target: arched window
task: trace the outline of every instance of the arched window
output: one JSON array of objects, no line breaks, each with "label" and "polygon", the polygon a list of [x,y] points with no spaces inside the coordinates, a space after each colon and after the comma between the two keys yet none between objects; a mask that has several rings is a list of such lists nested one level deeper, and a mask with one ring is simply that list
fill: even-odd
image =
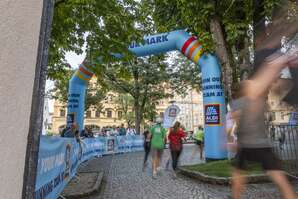
[{"label": "arched window", "polygon": [[100,111],[98,110],[96,110],[95,115],[95,117],[99,118],[100,116]]},{"label": "arched window", "polygon": [[60,109],[60,117],[65,117],[65,113],[66,113],[64,109]]},{"label": "arched window", "polygon": [[163,118],[164,116],[164,112],[160,112],[160,118]]},{"label": "arched window", "polygon": [[87,118],[91,118],[91,111],[89,110],[87,111],[86,112],[86,116]]},{"label": "arched window", "polygon": [[106,113],[107,111],[107,116],[108,118],[112,118],[112,110],[111,109],[107,109]]},{"label": "arched window", "polygon": [[123,115],[123,112],[122,111],[118,111],[118,118],[121,119]]}]

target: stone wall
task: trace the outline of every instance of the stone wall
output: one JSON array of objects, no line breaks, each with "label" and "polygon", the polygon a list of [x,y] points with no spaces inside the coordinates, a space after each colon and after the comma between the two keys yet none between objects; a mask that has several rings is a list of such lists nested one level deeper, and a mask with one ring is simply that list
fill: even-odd
[{"label": "stone wall", "polygon": [[0,111],[0,149],[1,153],[0,176],[0,194],[1,198],[6,198],[17,199],[22,198],[22,194],[24,170],[27,142],[27,138],[29,131],[29,122],[31,110],[32,96],[39,38],[43,0],[0,0],[0,28],[1,32],[0,37],[0,66],[1,70],[0,77],[0,102],[1,106]]}]

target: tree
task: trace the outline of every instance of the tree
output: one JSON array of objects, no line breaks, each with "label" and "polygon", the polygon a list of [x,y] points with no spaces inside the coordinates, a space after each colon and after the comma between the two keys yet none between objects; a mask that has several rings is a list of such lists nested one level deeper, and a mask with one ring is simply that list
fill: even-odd
[{"label": "tree", "polygon": [[[57,94],[64,102],[66,99],[66,79],[68,68],[64,58],[66,51],[73,51],[78,54],[82,53],[85,45],[87,54],[86,59],[95,66],[95,73],[98,79],[97,80],[101,88],[109,88],[120,93],[128,93],[133,97],[134,101],[133,109],[135,113],[136,127],[139,132],[139,125],[143,118],[143,113],[146,107],[154,108],[157,101],[170,95],[169,91],[170,79],[175,86],[170,88],[183,93],[184,85],[193,80],[193,78],[188,78],[186,74],[193,74],[188,70],[182,70],[178,66],[177,70],[171,71],[158,57],[157,59],[151,58],[146,61],[145,59],[135,59],[127,49],[128,44],[132,41],[142,42],[142,36],[151,33],[155,33],[156,30],[154,22],[150,16],[151,12],[149,4],[144,1],[125,0],[121,1],[113,0],[109,1],[97,0],[58,0],[55,4],[55,8],[52,32],[52,36],[50,45],[49,68],[48,76],[52,79],[58,79],[57,86],[63,94],[59,94],[57,90]],[[119,61],[114,59],[110,52],[120,52],[125,56],[120,65]],[[160,86],[162,83],[167,83],[167,90]],[[154,111],[148,111],[151,118]],[[95,103],[87,98],[86,102]],[[184,76],[178,76],[179,73],[184,73]],[[86,109],[91,106],[87,103]],[[100,56],[100,62],[97,61]]]},{"label": "tree", "polygon": [[133,99],[133,109],[135,113],[135,122],[136,130],[139,134],[140,130],[140,125],[144,118],[144,111],[147,104],[155,103],[159,100],[170,96],[169,90],[166,89],[166,84],[170,78],[166,70],[166,66],[159,57],[152,57],[148,58],[137,58],[132,61],[128,62],[121,62],[103,65],[98,70],[99,81],[106,85],[108,85],[110,89],[118,93],[129,94]]},{"label": "tree", "polygon": [[[61,0],[56,0],[54,6],[54,12],[51,37],[50,42],[49,55],[48,78],[53,79],[61,79],[67,72],[68,66],[65,59],[65,53],[72,50],[78,54],[82,54],[85,46],[88,53],[95,57],[101,56],[103,61],[111,61],[111,52],[121,52],[124,54],[129,54],[127,47],[129,43],[142,37],[143,32],[135,28],[135,19],[137,19],[137,9],[138,3],[132,0],[124,0],[120,1],[116,0]],[[92,48],[92,52],[88,51]]]},{"label": "tree", "polygon": [[175,93],[182,95],[184,95],[187,90],[189,87],[194,88],[199,92],[200,91],[201,81],[201,73],[198,66],[194,63],[186,58],[185,56],[180,53],[174,52],[176,53],[171,53],[168,57],[169,64],[168,69],[167,69],[171,78],[169,79],[171,88]]},{"label": "tree", "polygon": [[239,76],[241,72],[239,69],[239,65],[246,65],[241,68],[246,68],[250,63],[249,49],[252,45],[251,40],[252,35],[248,33],[255,22],[257,22],[266,17],[270,17],[272,10],[283,0],[267,0],[263,1],[255,0],[248,0],[244,1],[240,0],[227,0],[223,1],[219,0],[200,0],[202,1],[192,0],[187,1],[181,0],[166,1],[160,0],[145,0],[150,5],[153,12],[152,15],[159,31],[170,31],[174,29],[185,29],[198,36],[198,38],[203,47],[204,52],[215,52],[221,61],[223,77],[223,83],[225,87],[226,96],[231,97],[231,86],[233,82],[239,81]]},{"label": "tree", "polygon": [[132,114],[134,104],[132,96],[131,96],[128,94],[120,94],[116,97],[115,102],[118,106],[119,107],[116,107],[122,111],[122,114],[121,119],[123,119],[127,122],[128,126],[131,126],[132,122],[136,120],[135,119],[133,112]]}]

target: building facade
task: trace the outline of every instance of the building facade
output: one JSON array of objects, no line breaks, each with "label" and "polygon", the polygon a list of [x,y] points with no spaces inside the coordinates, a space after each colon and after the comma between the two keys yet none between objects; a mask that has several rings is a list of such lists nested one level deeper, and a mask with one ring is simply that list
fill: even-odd
[{"label": "building facade", "polygon": [[290,106],[282,100],[291,88],[290,81],[291,80],[285,79],[279,79],[278,82],[273,85],[272,88],[269,93],[268,97],[268,101],[267,101],[269,109],[268,111],[269,121],[274,124],[286,124],[289,122],[290,116],[293,111],[297,110],[296,107]]},{"label": "building facade", "polygon": [[180,112],[178,116],[177,115],[177,120],[185,127],[186,131],[192,131],[197,130],[199,126],[203,126],[204,124],[203,103],[203,97],[201,92],[198,92],[194,89],[190,89],[186,94],[185,96],[179,96],[179,95],[174,97],[173,100],[180,108]]},{"label": "building facade", "polygon": [[[185,97],[177,96],[173,97],[175,98],[161,100],[157,103],[156,108],[157,116],[163,117],[165,109],[174,101],[180,107],[181,111],[177,117],[177,121],[178,120],[185,126],[187,130],[193,130],[199,126],[199,125],[203,125],[203,110],[202,95],[194,90],[187,92]],[[124,114],[119,105],[114,101],[118,94],[112,93],[108,93],[107,97],[103,102],[103,109],[100,111],[92,107],[85,112],[85,118],[84,122],[85,126],[91,127],[94,131],[98,130],[103,127],[119,126],[126,123],[122,116]],[[52,121],[52,130],[54,133],[58,133],[65,127],[66,121],[67,108],[66,104],[62,103],[55,99],[54,103]]]}]

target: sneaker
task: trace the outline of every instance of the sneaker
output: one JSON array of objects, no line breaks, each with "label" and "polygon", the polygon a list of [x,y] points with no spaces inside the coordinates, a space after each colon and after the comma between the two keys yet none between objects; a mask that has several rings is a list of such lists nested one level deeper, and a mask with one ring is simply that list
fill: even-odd
[{"label": "sneaker", "polygon": [[175,179],[177,178],[177,175],[175,171],[173,171],[172,174],[172,178]]},{"label": "sneaker", "polygon": [[142,169],[143,173],[144,172],[146,167],[147,167],[148,163],[144,163]]},{"label": "sneaker", "polygon": [[165,170],[169,171],[167,170],[169,170],[170,161],[169,159],[166,163]]},{"label": "sneaker", "polygon": [[159,167],[157,169],[157,175],[161,175],[162,171],[162,169],[163,168]]},{"label": "sneaker", "polygon": [[153,179],[157,179],[157,173],[154,172],[152,176]]}]

